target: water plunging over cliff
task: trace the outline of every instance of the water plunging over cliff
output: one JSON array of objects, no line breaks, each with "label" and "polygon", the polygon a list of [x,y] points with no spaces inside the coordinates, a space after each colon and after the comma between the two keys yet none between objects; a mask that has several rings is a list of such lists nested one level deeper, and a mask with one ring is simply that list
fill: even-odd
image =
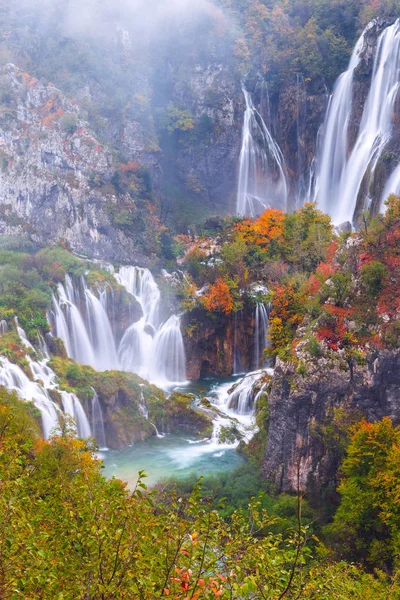
[{"label": "water plunging over cliff", "polygon": [[364,45],[366,32],[371,28],[372,23],[363,33],[354,50],[348,70],[339,77],[330,101],[323,129],[322,141],[317,153],[314,199],[318,201],[321,209],[330,213],[336,223],[348,221],[353,222],[355,218],[357,205],[359,210],[368,208],[370,187],[373,182],[376,167],[393,133],[393,113],[400,86],[400,19],[391,26],[385,29],[379,38],[369,93],[364,108],[356,142],[349,156],[349,123],[352,113],[354,73],[360,62],[360,53]]},{"label": "water plunging over cliff", "polygon": [[257,370],[261,366],[266,365],[263,356],[264,351],[268,344],[267,336],[269,323],[269,308],[260,302],[257,302],[255,310],[255,322],[254,345],[254,366]]},{"label": "water plunging over cliff", "polygon": [[[41,362],[35,362],[28,359],[34,382],[29,378],[18,365],[11,363],[6,357],[0,357],[0,384],[11,391],[15,391],[21,399],[33,402],[42,415],[42,425],[44,437],[48,438],[52,431],[58,427],[59,422],[58,418],[61,411],[50,395],[50,390],[57,390],[56,375],[48,366],[45,361]],[[74,394],[63,391],[59,391],[63,405],[64,413],[68,414],[74,418],[79,437],[86,438],[91,436],[91,429],[83,408],[79,400]]]},{"label": "water plunging over cliff", "polygon": [[239,176],[237,200],[237,215],[257,216],[265,209],[272,206],[278,208],[286,209],[287,199],[287,185],[284,170],[284,161],[282,153],[267,127],[261,115],[254,106],[250,92],[243,88],[246,105],[243,128],[239,168]]},{"label": "water plunging over cliff", "polygon": [[179,316],[173,315],[163,323],[160,291],[152,275],[149,270],[136,267],[123,267],[113,276],[140,305],[142,312],[141,318],[130,325],[126,330],[119,343],[113,332],[110,319],[114,313],[113,295],[102,288],[98,290],[99,297],[87,287],[85,279],[73,280],[67,276],[65,285],[59,284],[58,295],[53,298],[53,310],[49,317],[56,335],[64,341],[68,356],[82,364],[89,364],[99,371],[118,369],[132,372],[152,382],[165,387],[172,383],[183,383],[186,379],[186,361]]}]

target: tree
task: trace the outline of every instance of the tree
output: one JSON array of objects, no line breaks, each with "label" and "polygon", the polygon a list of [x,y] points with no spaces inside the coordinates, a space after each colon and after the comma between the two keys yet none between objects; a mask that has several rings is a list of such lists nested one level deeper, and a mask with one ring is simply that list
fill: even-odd
[{"label": "tree", "polygon": [[353,427],[351,441],[341,469],[343,478],[338,490],[341,496],[341,503],[332,525],[327,527],[326,531],[338,551],[351,560],[362,561],[370,568],[381,568],[392,569],[400,550],[400,427],[394,427],[390,418],[385,418],[381,421],[373,424],[363,421]]}]

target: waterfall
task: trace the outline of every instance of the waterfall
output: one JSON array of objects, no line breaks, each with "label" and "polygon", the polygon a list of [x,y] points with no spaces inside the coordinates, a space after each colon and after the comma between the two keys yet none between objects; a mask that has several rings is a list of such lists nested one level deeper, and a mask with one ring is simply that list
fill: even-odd
[{"label": "waterfall", "polygon": [[75,303],[76,299],[76,295],[71,278],[67,274],[65,288],[60,282],[58,285],[58,297],[53,296],[53,311],[55,331],[55,335],[63,340],[68,356],[80,363],[89,365],[96,369],[96,361],[93,348],[88,334],[86,326],[79,310]]},{"label": "waterfall", "polygon": [[153,364],[155,368],[155,372],[161,380],[178,383],[184,381],[186,377],[185,354],[179,316],[173,315],[162,327],[154,339],[155,355],[155,359]]},{"label": "waterfall", "polygon": [[253,411],[255,398],[254,385],[258,380],[262,372],[258,371],[247,375],[233,388],[228,393],[229,397],[227,402],[229,409],[234,410],[239,415],[245,415],[252,414]]},{"label": "waterfall", "polygon": [[369,28],[367,28],[360,37],[354,49],[347,71],[341,74],[335,85],[333,93],[329,100],[325,121],[317,143],[314,200],[318,202],[321,209],[332,214],[335,209],[334,204],[340,196],[341,188],[341,179],[348,159],[348,145],[349,125],[352,112],[353,94],[353,81],[354,73],[361,60],[360,54],[364,45],[365,35]]},{"label": "waterfall", "polygon": [[385,207],[384,203],[391,194],[400,195],[400,163],[393,172],[389,178],[384,188],[383,192],[381,196],[380,211],[384,213]]},{"label": "waterfall", "polygon": [[24,400],[33,402],[42,414],[42,425],[44,437],[48,438],[52,430],[58,426],[58,416],[59,410],[56,404],[52,400],[47,390],[40,383],[31,381],[18,365],[12,364],[6,357],[0,357],[0,385],[11,391],[15,391],[20,398]]},{"label": "waterfall", "polygon": [[57,390],[61,395],[64,411],[75,419],[78,436],[82,438],[91,437],[91,431],[89,423],[83,408],[79,400],[74,394],[59,390],[54,371],[47,364],[47,360],[36,362],[27,357],[34,382],[17,366],[4,357],[0,357],[0,385],[11,391],[15,391],[22,400],[33,402],[42,414],[42,426],[44,438],[48,438],[54,429],[58,428],[60,409],[50,395],[50,390]]},{"label": "waterfall", "polygon": [[118,370],[119,364],[114,337],[109,319],[101,301],[85,286],[86,305],[89,325],[89,334],[91,338],[91,343],[95,360],[96,369],[100,371],[111,370]]},{"label": "waterfall", "polygon": [[18,319],[16,316],[15,318],[14,318],[17,331],[18,334],[24,346],[28,349],[34,349],[32,344],[28,341],[27,335],[24,329],[19,326]]},{"label": "waterfall", "polygon": [[93,434],[97,441],[99,448],[102,450],[106,449],[106,440],[103,415],[99,399],[96,391],[92,387],[93,393],[93,397],[91,403],[91,426]]},{"label": "waterfall", "polygon": [[308,183],[306,169],[306,159],[303,139],[306,129],[306,116],[307,108],[305,82],[304,77],[297,73],[296,80],[296,159],[297,181],[295,193],[295,206],[297,208],[302,206],[307,195],[308,187]]},{"label": "waterfall", "polygon": [[76,426],[78,437],[83,438],[87,438],[91,436],[91,430],[89,422],[84,410],[79,400],[75,394],[65,391],[61,391],[60,393],[64,410],[64,413],[70,415],[74,419]]},{"label": "waterfall", "polygon": [[364,45],[366,32],[372,27],[373,23],[368,26],[357,43],[347,71],[340,76],[330,101],[324,127],[321,146],[318,153],[315,187],[315,197],[322,210],[329,212],[336,223],[347,221],[354,222],[357,205],[368,209],[370,187],[373,182],[376,167],[393,133],[393,113],[400,86],[400,18],[391,26],[386,28],[380,36],[374,62],[372,79],[368,96],[365,104],[357,138],[354,147],[349,156],[348,140],[349,126],[352,110],[354,72],[360,62],[360,52]]},{"label": "waterfall", "polygon": [[267,208],[272,206],[279,208],[286,209],[287,199],[287,185],[284,170],[284,161],[282,152],[270,133],[260,113],[256,110],[250,93],[243,87],[242,89],[246,105],[242,137],[242,145],[239,164],[239,176],[236,213],[240,215],[257,216]]},{"label": "waterfall", "polygon": [[117,280],[129,293],[133,295],[142,308],[143,314],[142,318],[127,329],[120,343],[118,351],[120,363],[124,370],[136,373],[144,378],[163,386],[173,383],[183,383],[186,379],[186,363],[184,346],[179,317],[173,314],[163,325],[161,315],[161,298],[160,291],[150,271],[146,269],[135,267],[122,267],[115,276]]},{"label": "waterfall", "polygon": [[257,370],[260,366],[264,366],[263,353],[267,345],[267,336],[269,324],[269,309],[261,302],[257,302],[255,310],[255,322],[254,345],[254,366]]},{"label": "waterfall", "polygon": [[4,319],[0,321],[0,335],[2,335],[8,332],[9,330],[7,322]]},{"label": "waterfall", "polygon": [[98,296],[88,288],[84,278],[74,281],[67,275],[65,285],[58,284],[58,293],[53,298],[53,309],[49,316],[55,335],[63,340],[68,356],[82,364],[88,364],[100,371],[120,369],[137,374],[143,378],[165,387],[172,383],[183,383],[186,379],[186,364],[184,347],[179,316],[173,315],[163,323],[160,291],[149,269],[125,266],[112,275],[140,305],[142,310],[142,317],[127,328],[118,346],[111,326],[110,317],[115,317],[114,301],[108,302],[106,288],[97,290]]},{"label": "waterfall", "polygon": [[119,272],[115,274],[115,278],[130,294],[134,296],[141,306],[143,311],[145,322],[150,324],[154,327],[159,326],[159,317],[160,291],[151,273],[148,269],[130,266],[120,267]]}]

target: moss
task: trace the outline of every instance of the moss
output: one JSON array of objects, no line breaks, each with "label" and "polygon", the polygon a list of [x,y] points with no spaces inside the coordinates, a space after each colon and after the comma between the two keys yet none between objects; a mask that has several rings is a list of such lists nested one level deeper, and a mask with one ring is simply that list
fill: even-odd
[{"label": "moss", "polygon": [[171,432],[177,432],[183,430],[188,430],[196,433],[200,433],[204,434],[209,431],[211,422],[210,418],[203,413],[196,410],[193,406],[193,396],[189,394],[183,394],[179,392],[175,392],[168,398],[162,399],[153,394],[146,401],[149,412],[149,419],[156,424],[158,428],[165,429]]},{"label": "moss", "polygon": [[230,425],[232,426],[226,427],[221,427],[219,435],[219,439],[220,443],[233,443],[237,441],[242,439],[242,435],[235,424]]},{"label": "moss", "polygon": [[121,445],[125,446],[144,439],[151,436],[154,432],[154,430],[150,424],[140,412],[137,406],[131,404],[118,410],[112,415],[111,420],[114,425],[117,432],[118,441]]},{"label": "moss", "polygon": [[31,376],[31,374],[26,356],[29,352],[26,347],[22,343],[16,331],[10,331],[0,336],[0,355],[6,357],[11,362],[18,365],[27,375]]}]

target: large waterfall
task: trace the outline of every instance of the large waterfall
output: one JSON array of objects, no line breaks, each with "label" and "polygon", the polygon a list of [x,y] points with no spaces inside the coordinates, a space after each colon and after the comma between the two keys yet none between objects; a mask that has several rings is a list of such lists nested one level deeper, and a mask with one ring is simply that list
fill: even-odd
[{"label": "large waterfall", "polygon": [[262,116],[255,107],[250,92],[243,88],[246,107],[244,119],[239,168],[239,176],[237,200],[237,207],[236,211],[238,215],[256,216],[270,206],[286,210],[287,198],[287,185],[284,170],[284,162],[282,153],[267,127]]},{"label": "large waterfall", "polygon": [[119,341],[114,334],[110,320],[114,313],[112,291],[108,295],[106,289],[101,288],[96,292],[88,288],[84,278],[73,280],[67,275],[65,286],[59,283],[58,294],[53,297],[53,310],[49,316],[55,335],[64,341],[68,356],[82,364],[88,364],[101,371],[117,369],[132,372],[162,387],[167,387],[172,383],[183,383],[186,379],[185,354],[179,316],[172,315],[167,320],[163,319],[160,291],[149,269],[134,267],[121,267],[114,277],[139,304],[142,312],[141,318],[131,323]]},{"label": "large waterfall", "polygon": [[[380,36],[374,63],[372,79],[368,96],[366,100],[356,141],[349,155],[349,124],[353,108],[353,85],[354,73],[360,61],[360,52],[364,45],[365,36],[371,25],[364,32],[357,44],[350,62],[349,69],[340,76],[330,101],[323,130],[322,142],[317,153],[317,170],[314,197],[322,208],[332,215],[334,222],[339,223],[347,221],[354,222],[357,210],[368,209],[371,199],[370,194],[377,166],[393,135],[393,120],[394,110],[400,87],[400,19],[392,25],[386,28]],[[399,189],[399,170],[396,170],[384,189],[384,196]]]},{"label": "large waterfall", "polygon": [[349,125],[352,111],[353,93],[353,81],[354,71],[361,61],[360,53],[364,44],[365,31],[358,41],[352,55],[348,69],[337,80],[333,93],[330,98],[324,125],[318,143],[316,158],[316,165],[314,199],[323,211],[334,213],[336,208],[335,203],[340,196],[341,181],[348,157],[348,143]]}]

